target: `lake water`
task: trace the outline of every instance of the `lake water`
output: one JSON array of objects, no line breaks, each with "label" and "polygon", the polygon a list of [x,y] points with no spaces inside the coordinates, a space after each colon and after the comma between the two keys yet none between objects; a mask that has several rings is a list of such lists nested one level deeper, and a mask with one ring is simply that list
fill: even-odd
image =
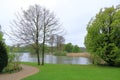
[{"label": "lake water", "polygon": [[[91,59],[83,57],[75,57],[61,56],[47,55],[45,55],[45,56],[44,60],[46,64],[47,63],[60,64],[92,64]],[[20,61],[25,62],[37,62],[37,58],[36,55],[35,55],[28,53],[17,53],[20,55],[19,59],[20,57]],[[41,58],[40,59],[41,61]]]}]

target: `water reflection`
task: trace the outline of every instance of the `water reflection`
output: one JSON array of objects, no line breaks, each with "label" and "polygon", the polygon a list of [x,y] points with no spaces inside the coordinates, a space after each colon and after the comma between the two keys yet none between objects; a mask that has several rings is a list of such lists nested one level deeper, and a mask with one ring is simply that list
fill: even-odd
[{"label": "water reflection", "polygon": [[[73,57],[61,56],[47,55],[46,54],[44,59],[46,64],[47,63],[60,64],[91,64],[91,60],[89,58],[81,57]],[[36,55],[35,55],[28,53],[18,53],[21,54],[20,57],[20,61],[27,62],[37,62],[37,60]],[[40,59],[41,61],[41,58]]]},{"label": "water reflection", "polygon": [[20,57],[20,61],[27,62],[36,62],[37,60],[37,58],[33,56],[31,55],[33,54],[27,53],[19,53],[17,54],[22,54]]}]

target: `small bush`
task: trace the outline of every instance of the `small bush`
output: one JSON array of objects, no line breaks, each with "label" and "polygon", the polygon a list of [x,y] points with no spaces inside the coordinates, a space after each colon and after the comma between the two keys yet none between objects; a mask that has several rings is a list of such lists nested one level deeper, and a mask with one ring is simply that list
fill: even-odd
[{"label": "small bush", "polygon": [[8,56],[8,62],[9,62],[7,66],[8,67],[4,67],[6,68],[2,71],[5,72],[10,73],[20,71],[22,69],[20,65],[19,56],[18,56],[14,53],[9,53]]},{"label": "small bush", "polygon": [[4,68],[3,72],[7,73],[5,72],[10,73],[11,73],[19,71],[23,68],[21,67],[20,66],[18,62],[15,62],[11,63],[13,62],[9,63],[7,67]]}]

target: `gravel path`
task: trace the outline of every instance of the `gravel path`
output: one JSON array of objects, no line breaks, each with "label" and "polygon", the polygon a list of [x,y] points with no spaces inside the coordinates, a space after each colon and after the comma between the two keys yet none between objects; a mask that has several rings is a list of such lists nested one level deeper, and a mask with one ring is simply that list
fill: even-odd
[{"label": "gravel path", "polygon": [[34,74],[40,71],[39,70],[39,69],[35,67],[24,65],[22,65],[22,69],[23,68],[20,72],[9,74],[0,74],[0,80],[21,80],[21,79]]}]

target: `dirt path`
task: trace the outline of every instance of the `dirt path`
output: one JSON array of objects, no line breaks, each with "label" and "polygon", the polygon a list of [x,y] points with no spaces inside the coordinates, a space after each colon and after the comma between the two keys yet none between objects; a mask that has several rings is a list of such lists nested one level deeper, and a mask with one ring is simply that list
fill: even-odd
[{"label": "dirt path", "polygon": [[22,65],[22,67],[23,69],[19,72],[11,74],[0,74],[0,80],[21,80],[21,79],[34,74],[40,71],[39,70],[39,69],[35,67],[24,65]]}]

